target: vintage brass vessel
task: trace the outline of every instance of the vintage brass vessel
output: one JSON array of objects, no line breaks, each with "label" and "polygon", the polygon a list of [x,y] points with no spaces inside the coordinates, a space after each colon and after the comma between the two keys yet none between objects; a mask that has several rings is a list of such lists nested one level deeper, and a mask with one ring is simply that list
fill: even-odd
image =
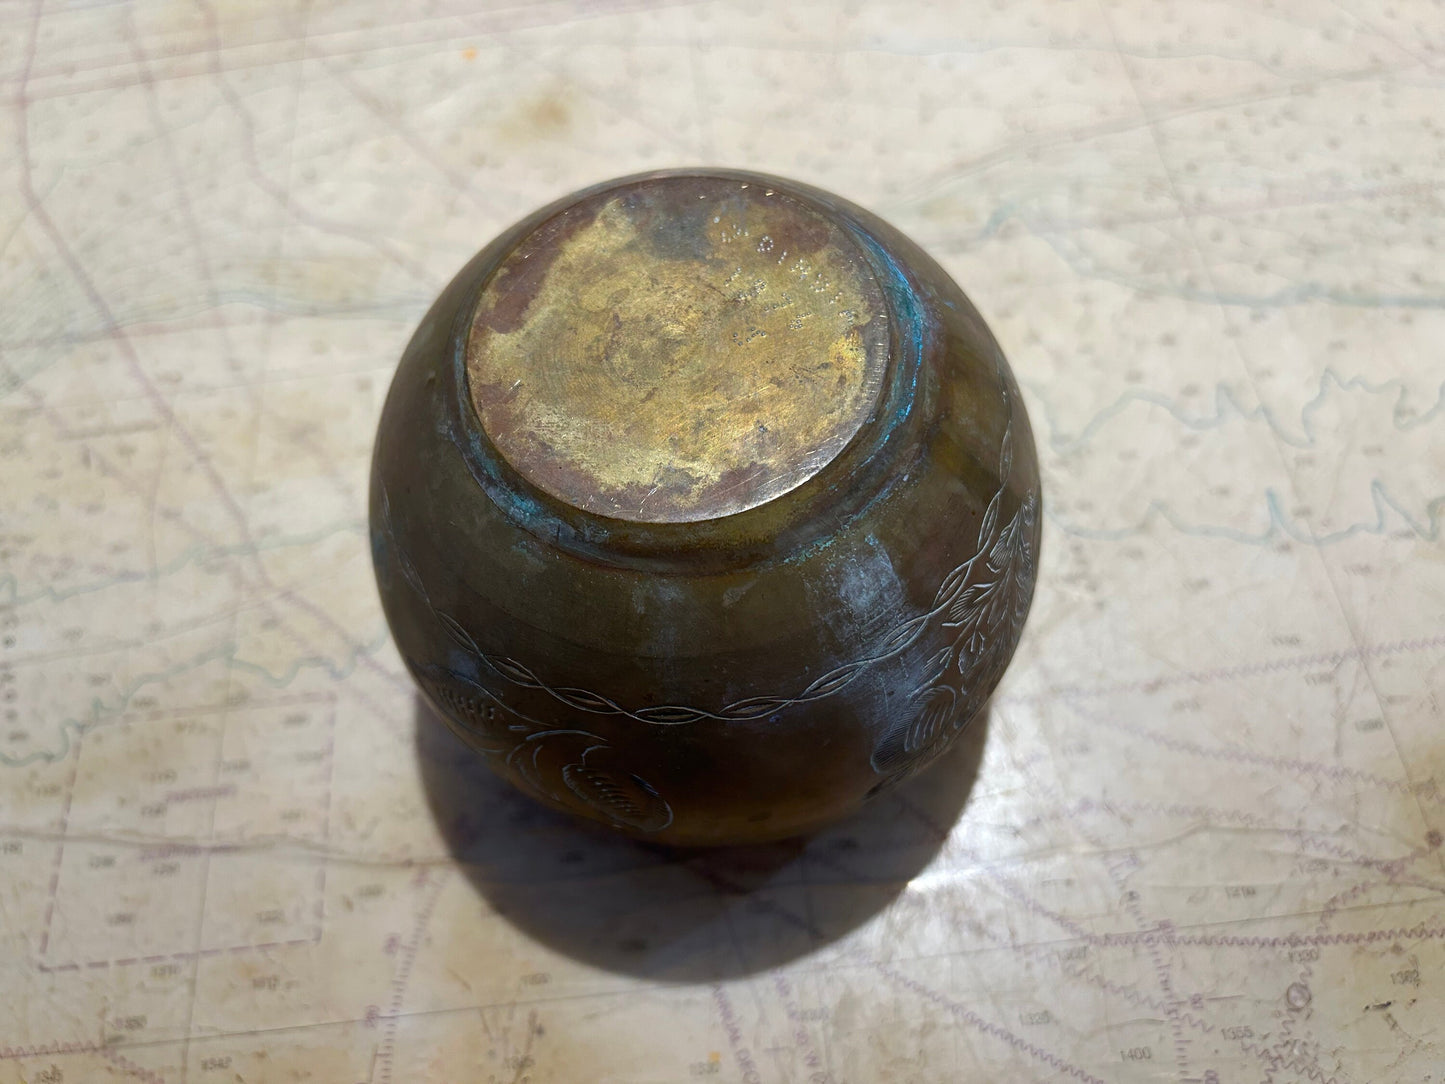
[{"label": "vintage brass vessel", "polygon": [[800,834],[839,816],[932,760],[983,705],[1015,650],[1031,599],[1038,556],[1041,499],[1035,448],[1018,389],[996,342],[961,290],[926,253],[872,214],[825,192],[769,176],[695,169],[630,177],[583,191],[534,213],[495,240],[460,272],[425,317],[402,358],[382,414],[373,461],[370,515],[376,573],[387,618],[402,656],[432,705],[504,778],[544,802],[648,838],[680,844],[734,843]]}]

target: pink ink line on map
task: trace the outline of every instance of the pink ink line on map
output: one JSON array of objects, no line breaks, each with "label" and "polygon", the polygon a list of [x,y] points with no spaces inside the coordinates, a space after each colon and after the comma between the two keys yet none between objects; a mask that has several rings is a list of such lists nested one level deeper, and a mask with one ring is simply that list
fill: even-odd
[{"label": "pink ink line on map", "polygon": [[62,864],[70,811],[77,774],[82,736],[77,737],[76,743],[72,751],[73,759],[67,780],[59,826],[60,838],[58,842],[50,879],[42,934],[38,953],[43,956],[48,950]]},{"label": "pink ink line on map", "polygon": [[417,913],[410,938],[401,952],[401,959],[391,984],[392,994],[383,1041],[375,1056],[373,1066],[380,1065],[379,1084],[391,1084],[396,1033],[407,988],[416,959],[428,925],[447,880],[444,875],[431,882],[431,874],[423,869],[418,875],[415,883],[418,888],[430,890]]},{"label": "pink ink line on map", "polygon": [[947,1011],[955,1017],[987,1035],[996,1038],[1042,1062],[1061,1074],[1089,1084],[1106,1084],[1102,1079],[1065,1060],[1053,1052],[1021,1037],[1004,1027],[983,1018],[962,1004],[898,971],[889,965],[850,951],[847,955],[856,955],[861,962],[884,977]]},{"label": "pink ink line on map", "polygon": [[[333,697],[327,717],[327,743],[324,754],[325,772],[325,784],[322,815],[323,823],[322,834],[323,846],[329,853],[331,837],[331,815],[335,774],[334,763],[337,707]],[[316,937],[319,942],[325,922],[325,903],[327,876],[329,861],[324,855],[318,866],[315,885],[316,897],[314,908],[314,916],[317,922]]]},{"label": "pink ink line on map", "polygon": [[[1270,936],[1180,933],[1170,924],[1135,932],[1096,934],[1039,901],[998,872],[974,850],[960,847],[959,851],[972,861],[1009,896],[1085,943],[1097,947],[1131,947],[1165,943],[1169,945],[1260,948],[1296,948],[1320,945],[1372,943],[1383,940],[1445,940],[1445,926],[1428,926],[1422,923],[1412,927],[1395,927],[1345,933],[1314,935],[1294,933]],[[900,798],[898,804],[945,841],[949,834],[922,810]],[[1432,835],[1426,847],[1398,861],[1407,864],[1424,854],[1438,849],[1440,845]],[[1387,884],[1388,880],[1374,883]]]},{"label": "pink ink line on map", "polygon": [[1148,727],[1104,717],[1094,712],[1086,712],[1076,704],[1073,709],[1093,725],[1137,737],[1183,755],[1285,771],[1295,774],[1325,778],[1338,783],[1363,784],[1398,793],[1414,794],[1421,799],[1445,804],[1445,795],[1417,788],[1407,780],[1392,779],[1362,770],[1323,763],[1292,756],[1260,753],[1231,746],[1212,746],[1162,733]]},{"label": "pink ink line on map", "polygon": [[318,944],[320,939],[319,929],[309,937],[168,953],[56,964],[36,963],[40,971],[50,973],[74,970],[81,968],[94,969],[171,961],[177,961],[214,956],[256,952],[276,948],[285,948]]},{"label": "pink ink line on map", "polygon": [[8,1046],[0,1047],[0,1060],[11,1060],[45,1056],[91,1053],[99,1053],[102,1049],[100,1045],[92,1042],[63,1042],[57,1041],[46,1044],[23,1046]]},{"label": "pink ink line on map", "polygon": [[56,1041],[51,1043],[26,1046],[10,1046],[0,1047],[0,1060],[17,1060],[41,1057],[50,1057],[83,1054],[96,1054],[116,1065],[128,1074],[146,1081],[150,1084],[165,1084],[164,1077],[123,1057],[113,1047],[91,1042],[66,1042]]},{"label": "pink ink line on map", "polygon": [[[1105,1084],[1102,1080],[1054,1053],[1023,1038],[1004,1026],[987,1020],[938,991],[855,949],[846,949],[843,954],[871,970],[944,1008],[963,1022],[978,1030],[1042,1061],[1065,1075],[1090,1084]],[[760,909],[804,930],[816,939],[821,936],[813,923],[772,901],[758,900]],[[746,895],[742,888],[716,872],[694,867],[690,870],[707,883],[735,895]],[[715,987],[715,995],[722,987]]]}]

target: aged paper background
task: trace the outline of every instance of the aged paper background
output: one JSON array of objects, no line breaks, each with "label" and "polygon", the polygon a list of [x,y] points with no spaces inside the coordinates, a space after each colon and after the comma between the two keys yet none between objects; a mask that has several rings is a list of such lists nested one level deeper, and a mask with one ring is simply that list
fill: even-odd
[{"label": "aged paper background", "polygon": [[[1445,548],[1445,10],[1423,1],[1000,0],[990,3],[308,2],[11,2],[0,11],[0,1081],[953,1082],[957,1081],[1416,1082],[1445,1076]],[[464,260],[509,221],[575,187],[639,169],[695,162],[757,167],[827,187],[879,211],[938,255],[994,326],[1025,388],[1045,467],[1047,511],[1040,591],[1021,652],[988,715],[944,766],[822,838],[756,853],[679,857],[583,831],[500,790],[418,705],[384,629],[371,578],[363,505],[372,431],[395,359],[425,307]]]}]

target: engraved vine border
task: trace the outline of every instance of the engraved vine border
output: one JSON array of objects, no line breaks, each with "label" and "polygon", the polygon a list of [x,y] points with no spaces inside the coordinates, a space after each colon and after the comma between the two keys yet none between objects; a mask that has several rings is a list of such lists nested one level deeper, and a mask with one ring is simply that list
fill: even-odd
[{"label": "engraved vine border", "polygon": [[[726,721],[752,721],[801,704],[830,697],[848,686],[870,668],[902,653],[916,642],[932,621],[956,603],[977,563],[991,550],[992,535],[1012,468],[1012,405],[1006,383],[1001,392],[1011,414],[1001,442],[999,467],[1000,485],[985,510],[974,554],[947,574],[937,590],[933,606],[899,625],[884,638],[878,652],[836,668],[819,677],[794,697],[768,696],[742,698],[715,711],[686,705],[666,705],[629,709],[594,691],[573,687],[549,685],[521,661],[484,651],[455,619],[435,607],[405,549],[396,544],[388,492],[382,484],[381,499],[384,530],[393,547],[400,572],[416,590],[453,642],[504,680],[519,687],[541,691],[574,710],[603,715],[616,715],[652,725],[684,725],[705,720]],[[1031,488],[1009,526],[1014,527],[1025,505],[1038,500],[1037,488]],[[1027,571],[1031,582],[1033,568]]]}]

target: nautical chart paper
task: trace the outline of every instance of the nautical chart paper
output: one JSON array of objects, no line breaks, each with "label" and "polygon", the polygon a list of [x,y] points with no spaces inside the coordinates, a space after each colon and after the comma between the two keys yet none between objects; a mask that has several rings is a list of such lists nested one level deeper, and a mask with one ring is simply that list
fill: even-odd
[{"label": "nautical chart paper", "polygon": [[[1445,501],[1445,15],[1427,2],[774,3],[17,1],[0,6],[0,934],[0,1082],[660,1082],[1419,1082],[1445,1074],[1445,556],[1439,528]],[[501,790],[419,705],[383,625],[371,578],[363,504],[373,428],[397,356],[438,288],[496,231],[545,201],[615,174],[695,162],[758,168],[823,186],[880,212],[936,254],[995,328],[1025,390],[1045,469],[1046,520],[1040,588],[1021,651],[990,711],[945,765],[819,839],[758,852],[678,857],[582,830]]]}]

